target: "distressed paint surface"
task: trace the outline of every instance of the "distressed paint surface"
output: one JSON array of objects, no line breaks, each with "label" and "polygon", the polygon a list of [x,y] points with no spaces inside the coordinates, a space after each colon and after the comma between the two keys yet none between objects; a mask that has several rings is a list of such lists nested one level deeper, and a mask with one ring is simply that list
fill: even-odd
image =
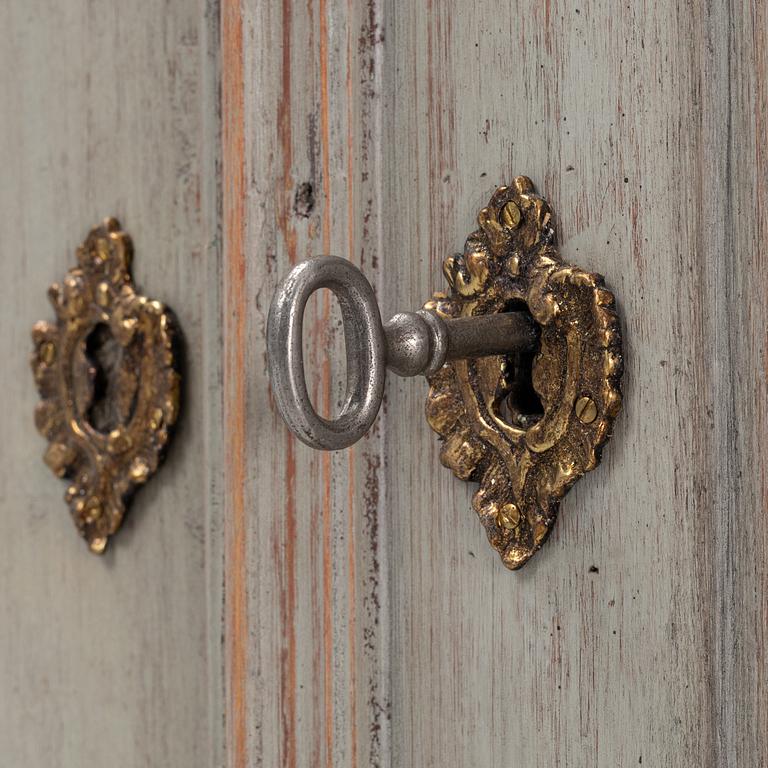
[{"label": "distressed paint surface", "polygon": [[[452,766],[751,766],[768,762],[767,647],[768,484],[761,456],[766,438],[766,293],[768,69],[765,8],[754,0],[702,4],[476,0],[404,5],[390,0],[152,3],[134,10],[109,3],[8,2],[0,11],[0,102],[6,106],[0,143],[0,246],[7,282],[0,289],[1,418],[8,436],[0,465],[0,753],[9,765]],[[625,409],[600,467],[565,498],[554,536],[522,573],[510,574],[498,563],[469,504],[472,490],[439,466],[437,442],[423,419],[424,381],[389,379],[383,414],[367,439],[345,453],[317,454],[290,438],[271,403],[265,366],[264,321],[276,283],[297,260],[328,252],[351,258],[375,284],[384,316],[417,306],[443,285],[439,263],[461,247],[490,191],[524,172],[555,208],[563,258],[605,274],[622,311],[626,348]],[[90,557],[74,532],[31,422],[36,396],[28,367],[30,324],[51,314],[43,292],[71,266],[74,245],[105,214],[117,214],[136,242],[136,282],[175,309],[185,330],[189,373],[181,432],[159,477],[141,492],[106,561]],[[321,294],[308,307],[306,354],[313,398],[326,413],[342,402],[342,341],[335,303]]]},{"label": "distressed paint surface", "polygon": [[[233,653],[246,654],[244,690],[246,739],[233,765],[531,766],[753,766],[768,760],[766,700],[766,479],[759,453],[766,434],[766,277],[759,243],[766,236],[766,18],[760,3],[650,4],[523,2],[285,2],[279,4],[242,3],[246,204],[244,221],[247,315],[235,321],[245,337],[246,549],[247,629],[231,625]],[[377,286],[383,315],[418,307],[442,282],[439,263],[462,245],[490,191],[524,172],[555,207],[563,257],[606,276],[620,303],[626,340],[625,409],[601,465],[565,499],[555,534],[520,574],[510,574],[498,563],[470,506],[471,491],[438,465],[438,445],[423,419],[424,382],[389,379],[385,411],[370,438],[349,452],[323,456],[287,436],[265,392],[263,323],[276,282],[296,260],[330,251],[359,263]],[[316,403],[339,405],[341,339],[326,298],[309,312],[306,351]]]},{"label": "distressed paint surface", "polygon": [[[220,147],[217,103],[218,13],[215,3],[174,1],[128,4],[101,1],[8,0],[0,8],[0,166],[0,257],[3,277],[0,286],[0,417],[3,433],[0,458],[0,765],[63,768],[223,765],[221,615],[220,407],[218,191],[215,161]],[[34,428],[35,389],[29,365],[32,323],[54,317],[45,290],[76,263],[74,250],[92,226],[115,214],[134,239],[136,285],[172,306],[184,331],[186,368],[182,418],[167,461],[151,484],[139,491],[121,529],[103,559],[90,554],[74,528],[63,499],[66,487],[41,461],[46,445]]]},{"label": "distressed paint surface", "polygon": [[765,235],[765,14],[759,3],[714,4],[508,3],[433,3],[426,13],[391,3],[385,13],[386,176],[387,309],[415,305],[437,285],[439,260],[461,246],[474,214],[496,184],[527,173],[555,209],[563,257],[606,276],[620,303],[626,339],[625,409],[599,469],[582,480],[564,501],[554,536],[529,566],[514,576],[500,568],[469,505],[470,490],[437,468],[437,447],[427,429],[417,429],[423,394],[408,381],[390,385],[386,439],[388,509],[397,568],[392,574],[392,764],[484,766],[759,765],[768,759],[766,704],[766,484],[760,453],[766,434],[766,264],[759,244]]},{"label": "distressed paint surface", "polygon": [[[229,764],[233,766],[388,765],[388,645],[387,596],[382,442],[380,426],[351,452],[331,454],[309,451],[289,434],[271,403],[266,368],[264,331],[267,311],[278,280],[298,261],[320,253],[337,253],[360,265],[375,285],[379,283],[381,171],[380,23],[376,6],[319,1],[261,4],[234,0],[223,3],[223,73],[225,270],[225,410],[231,457],[226,466],[228,546],[226,571]],[[322,411],[329,412],[343,401],[342,374],[336,369],[344,351],[337,310],[329,295],[318,295],[308,305],[306,354],[310,393]]]}]

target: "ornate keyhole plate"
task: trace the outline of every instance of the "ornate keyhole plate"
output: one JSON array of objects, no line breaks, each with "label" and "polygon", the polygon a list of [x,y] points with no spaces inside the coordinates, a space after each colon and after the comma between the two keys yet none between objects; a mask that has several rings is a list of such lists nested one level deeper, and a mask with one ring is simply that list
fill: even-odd
[{"label": "ornate keyhole plate", "polygon": [[35,411],[36,426],[49,443],[44,460],[56,475],[69,481],[65,497],[76,526],[94,553],[103,553],[110,537],[120,528],[131,494],[158,469],[178,416],[180,393],[177,346],[178,334],[172,314],[164,305],[136,293],[130,271],[133,250],[131,241],[115,219],[109,219],[91,231],[77,251],[78,265],[69,271],[62,284],[52,284],[48,294],[57,316],[56,323],[38,322],[31,331],[35,347],[31,362],[36,384],[42,399]]},{"label": "ornate keyhole plate", "polygon": [[556,247],[551,211],[547,202],[536,194],[531,180],[519,176],[511,187],[498,188],[478,217],[479,229],[468,237],[463,255],[447,258],[443,267],[451,292],[437,294],[424,307],[446,318],[467,317],[527,308],[540,330],[540,348],[531,360],[500,355],[451,361],[430,377],[427,420],[444,441],[441,461],[460,478],[481,483],[472,502],[492,545],[509,569],[521,568],[540,548],[554,525],[561,498],[584,473],[595,468],[621,406],[620,382],[623,369],[621,333],[612,293],[605,288],[602,277],[561,262]]}]

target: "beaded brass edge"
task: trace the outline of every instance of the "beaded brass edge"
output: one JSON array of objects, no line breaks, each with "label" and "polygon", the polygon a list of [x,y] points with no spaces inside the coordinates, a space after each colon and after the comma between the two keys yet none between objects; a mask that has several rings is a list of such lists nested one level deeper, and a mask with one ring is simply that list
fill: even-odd
[{"label": "beaded brass edge", "polygon": [[472,502],[491,543],[509,569],[519,569],[537,552],[553,528],[561,498],[584,473],[595,468],[621,406],[622,338],[613,294],[605,288],[603,277],[561,262],[556,247],[551,211],[527,177],[517,177],[511,187],[500,187],[478,217],[479,229],[468,237],[463,254],[444,260],[444,271],[451,292],[436,294],[424,307],[446,318],[476,316],[526,306],[540,328],[540,347],[531,364],[532,385],[541,403],[542,415],[509,410],[509,399],[519,381],[521,361],[510,355],[449,362],[431,377],[425,412],[430,425],[442,438],[441,462],[460,479],[480,482]]},{"label": "beaded brass edge", "polygon": [[[39,432],[50,442],[44,460],[56,475],[69,481],[65,497],[76,527],[94,553],[103,553],[111,536],[119,529],[134,488],[147,482],[159,466],[178,416],[180,397],[177,345],[180,337],[173,316],[164,305],[136,293],[130,271],[133,250],[131,240],[112,217],[92,230],[77,251],[78,266],[69,271],[62,284],[52,284],[48,294],[57,316],[56,323],[38,322],[32,329],[34,350],[31,361],[35,382],[42,399],[36,407],[35,420]],[[89,340],[98,328],[110,338],[113,352],[106,384],[97,380],[105,373],[99,370],[89,350]],[[99,405],[105,414],[98,429],[93,414],[99,386],[107,390],[99,395],[108,399]]]}]

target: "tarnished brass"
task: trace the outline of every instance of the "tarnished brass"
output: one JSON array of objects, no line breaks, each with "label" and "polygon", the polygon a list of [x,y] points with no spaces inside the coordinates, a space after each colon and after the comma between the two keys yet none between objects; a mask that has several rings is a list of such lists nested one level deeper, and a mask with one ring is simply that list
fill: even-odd
[{"label": "tarnished brass", "polygon": [[438,293],[424,306],[445,318],[470,317],[527,308],[540,330],[539,349],[532,355],[499,355],[450,361],[431,377],[426,409],[429,423],[444,441],[440,460],[460,478],[481,483],[472,501],[491,543],[509,569],[521,568],[541,546],[554,526],[561,498],[584,473],[595,468],[621,406],[620,381],[623,369],[621,333],[612,293],[604,287],[603,277],[560,262],[550,208],[527,177],[517,177],[512,187],[498,188],[478,217],[479,229],[468,237],[463,255],[447,258],[443,269],[451,289],[449,294]]},{"label": "tarnished brass", "polygon": [[95,553],[102,553],[123,520],[127,504],[136,487],[147,482],[160,463],[178,415],[180,395],[177,346],[178,334],[172,315],[164,305],[136,293],[131,276],[132,242],[115,219],[109,219],[91,231],[77,251],[78,266],[70,270],[62,283],[50,286],[49,297],[58,317],[55,323],[39,322],[33,328],[34,351],[31,362],[36,383],[42,399],[35,411],[36,428],[50,442],[44,459],[55,475],[70,480],[65,497],[78,530]]}]

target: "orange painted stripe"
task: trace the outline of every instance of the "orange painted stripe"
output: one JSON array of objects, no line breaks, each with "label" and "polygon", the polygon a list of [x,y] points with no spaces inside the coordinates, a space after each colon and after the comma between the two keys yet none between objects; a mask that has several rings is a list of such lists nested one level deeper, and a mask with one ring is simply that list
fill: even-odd
[{"label": "orange painted stripe", "polygon": [[225,607],[226,665],[228,704],[226,713],[230,760],[232,768],[246,768],[248,763],[246,718],[247,626],[245,488],[246,438],[245,432],[246,416],[245,368],[246,360],[246,266],[244,253],[245,197],[245,172],[243,42],[242,16],[239,0],[222,0],[222,179],[225,335],[224,340],[224,421],[226,438],[225,491]]},{"label": "orange painted stripe", "polygon": [[[331,462],[329,453],[324,453],[322,460],[323,499],[322,522],[323,566],[323,637],[324,659],[324,704],[326,755],[326,768],[333,768],[333,630],[331,521],[332,512],[331,495]],[[331,235],[331,213],[332,207],[330,165],[330,124],[328,58],[328,25],[326,0],[319,0],[320,105],[322,182],[324,199],[322,237],[324,254],[330,253]],[[326,356],[322,368],[322,398],[325,412],[329,413],[331,409],[330,374],[330,364]],[[325,293],[323,307],[323,331],[327,330],[330,314],[330,297]]]}]

